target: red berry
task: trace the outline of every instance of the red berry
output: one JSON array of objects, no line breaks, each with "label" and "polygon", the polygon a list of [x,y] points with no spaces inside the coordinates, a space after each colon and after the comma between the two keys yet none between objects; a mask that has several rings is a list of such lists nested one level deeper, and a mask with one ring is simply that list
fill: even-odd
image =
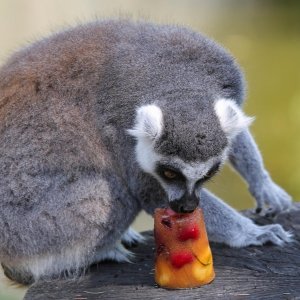
[{"label": "red berry", "polygon": [[180,230],[179,235],[178,237],[180,241],[185,241],[189,239],[198,239],[200,234],[198,225],[196,224],[188,224],[188,225],[184,227]]},{"label": "red berry", "polygon": [[183,251],[179,252],[173,253],[170,255],[171,262],[173,266],[177,268],[181,268],[184,265],[192,262],[194,258],[192,253],[188,251]]}]

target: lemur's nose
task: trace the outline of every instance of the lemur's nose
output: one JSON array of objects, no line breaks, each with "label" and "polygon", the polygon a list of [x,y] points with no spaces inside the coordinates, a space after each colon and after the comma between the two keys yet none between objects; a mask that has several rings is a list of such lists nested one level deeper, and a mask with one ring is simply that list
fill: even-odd
[{"label": "lemur's nose", "polygon": [[180,199],[175,199],[177,200],[170,201],[170,208],[177,213],[190,213],[192,212],[198,207],[199,203],[199,199],[193,192],[193,195],[184,194]]}]

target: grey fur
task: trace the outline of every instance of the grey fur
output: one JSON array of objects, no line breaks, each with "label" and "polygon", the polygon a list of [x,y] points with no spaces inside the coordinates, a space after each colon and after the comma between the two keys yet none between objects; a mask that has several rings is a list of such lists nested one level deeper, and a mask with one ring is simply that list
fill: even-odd
[{"label": "grey fur", "polygon": [[[203,107],[196,102],[203,98],[208,101],[200,92],[194,99],[189,99],[189,93],[186,94],[186,99],[182,99],[186,105],[180,108],[178,112],[172,109],[175,99],[170,100],[163,105],[164,123],[164,131],[160,139],[156,142],[155,149],[157,152],[166,156],[177,156],[187,162],[198,161],[207,161],[210,157],[220,155],[228,144],[228,142],[224,133],[220,126],[216,115],[212,106],[214,102],[213,96],[210,96],[211,98],[210,102]],[[181,131],[174,131],[174,127],[179,127]],[[191,110],[190,107],[197,107],[197,110]],[[176,94],[173,97],[183,98]],[[169,114],[170,110],[173,113]],[[218,95],[217,92],[214,96]]]},{"label": "grey fur", "polygon": [[[172,158],[176,154],[187,162],[207,159],[220,153],[228,143],[213,110],[213,102],[218,97],[234,99],[240,106],[244,98],[244,86],[242,74],[231,56],[214,42],[193,31],[175,26],[160,26],[148,23],[124,21],[102,21],[76,27],[41,40],[14,54],[2,68],[0,74],[0,260],[11,277],[20,282],[56,277],[65,270],[78,270],[106,257],[121,259],[123,251],[119,241],[138,213],[142,208],[152,214],[154,209],[167,203],[165,192],[157,180],[141,170],[135,159],[135,140],[125,132],[134,125],[136,107],[146,104],[155,103],[162,109],[166,123],[162,137],[156,144],[157,151]],[[229,244],[231,239],[230,230],[225,238],[219,238],[225,222],[234,232],[249,225],[249,220],[241,217],[234,211],[217,204],[214,210],[204,208],[209,233],[214,239]],[[264,195],[262,187],[255,187],[257,165],[252,166],[248,177],[246,163],[259,155],[253,143],[240,148],[237,137],[232,156],[234,163],[249,182],[252,193],[259,198]],[[269,183],[269,204],[280,201],[282,195]],[[253,244],[253,232],[243,231],[245,243],[236,246]],[[282,240],[288,239],[284,233],[274,235]],[[265,173],[263,166],[259,164],[260,174]]]},{"label": "grey fur", "polygon": [[233,142],[231,153],[229,157],[230,161],[232,164],[244,178],[248,182],[250,192],[257,201],[257,211],[261,211],[263,213],[273,214],[277,214],[281,211],[289,208],[291,204],[291,197],[281,188],[273,182],[269,174],[265,169],[262,158],[253,138],[248,130],[246,130],[238,135],[234,143]]},{"label": "grey fur", "polygon": [[205,220],[209,238],[211,241],[222,242],[231,246],[232,247],[244,247],[250,245],[262,245],[267,242],[271,242],[275,244],[282,245],[286,242],[290,242],[292,235],[284,231],[282,227],[278,224],[259,226],[255,224],[249,219],[243,216],[237,212],[211,193],[204,189],[201,190],[201,205],[203,209]]}]

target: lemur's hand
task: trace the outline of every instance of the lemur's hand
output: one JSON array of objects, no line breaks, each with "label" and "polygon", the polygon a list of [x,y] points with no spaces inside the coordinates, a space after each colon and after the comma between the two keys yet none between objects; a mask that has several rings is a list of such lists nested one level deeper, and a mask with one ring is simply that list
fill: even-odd
[{"label": "lemur's hand", "polygon": [[273,182],[271,178],[268,175],[261,183],[249,188],[250,191],[256,200],[257,204],[256,209],[256,213],[261,213],[259,214],[273,217],[282,211],[287,210],[291,207],[292,199],[290,195],[286,193],[283,189]]},{"label": "lemur's hand", "polygon": [[292,237],[293,237],[292,233],[285,231],[281,225],[277,224],[268,225],[262,226],[257,225],[253,223],[248,223],[244,230],[242,234],[240,232],[232,236],[229,245],[233,247],[243,247],[253,245],[262,245],[269,242],[273,243],[273,244],[281,246],[285,244],[293,241]]},{"label": "lemur's hand", "polygon": [[292,241],[292,234],[289,232],[284,230],[280,224],[274,224],[262,226],[256,224],[251,220],[245,216],[239,213],[207,190],[203,189],[202,188],[200,196],[200,205],[203,210],[207,230],[210,241],[224,243],[232,247],[243,247],[251,245],[262,245],[268,242],[278,245],[284,245],[284,244]]}]

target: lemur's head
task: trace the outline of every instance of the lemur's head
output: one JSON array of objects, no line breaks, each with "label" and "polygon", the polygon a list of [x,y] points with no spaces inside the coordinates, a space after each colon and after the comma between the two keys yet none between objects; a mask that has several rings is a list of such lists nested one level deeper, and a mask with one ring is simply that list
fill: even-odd
[{"label": "lemur's head", "polygon": [[217,173],[226,160],[231,142],[237,134],[251,123],[251,119],[245,115],[232,99],[217,99],[201,109],[195,110],[191,107],[176,112],[168,111],[166,107],[159,107],[158,104],[145,105],[138,108],[134,127],[127,131],[137,139],[136,150],[136,159],[143,171],[151,175],[158,180],[167,195],[170,207],[177,212],[186,212],[193,211],[199,204],[200,190],[204,183]]}]

